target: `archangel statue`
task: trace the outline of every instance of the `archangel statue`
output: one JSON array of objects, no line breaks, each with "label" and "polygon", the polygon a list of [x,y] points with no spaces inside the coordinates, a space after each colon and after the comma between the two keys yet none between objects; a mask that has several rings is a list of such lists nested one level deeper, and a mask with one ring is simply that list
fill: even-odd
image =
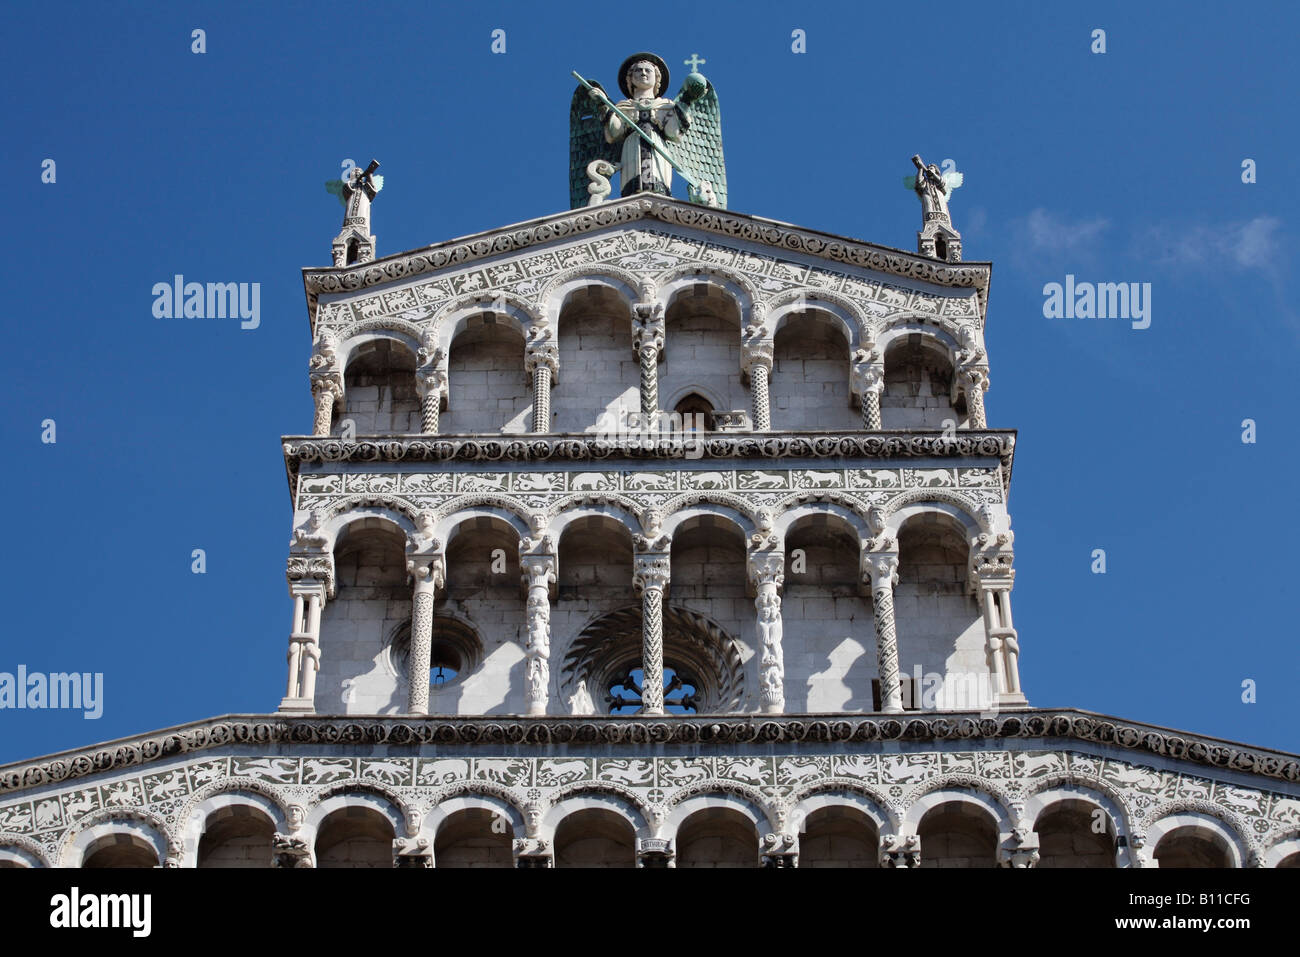
[{"label": "archangel statue", "polygon": [[572,208],[598,204],[612,191],[607,177],[619,171],[622,197],[646,191],[670,195],[674,169],[687,181],[690,200],[706,205],[726,207],[726,180],[722,149],[719,106],[715,89],[704,76],[694,71],[687,76],[675,100],[664,97],[670,83],[667,64],[655,54],[644,52],[628,57],[620,68],[618,81],[625,98],[614,104],[599,83],[581,78],[571,100],[570,179]]},{"label": "archangel statue", "polygon": [[905,186],[916,191],[921,200],[923,208],[923,222],[938,220],[945,223],[951,223],[948,204],[952,191],[963,185],[964,175],[956,171],[944,173],[934,164],[925,164],[918,153],[911,158],[917,169],[917,175],[906,177],[904,181]]}]

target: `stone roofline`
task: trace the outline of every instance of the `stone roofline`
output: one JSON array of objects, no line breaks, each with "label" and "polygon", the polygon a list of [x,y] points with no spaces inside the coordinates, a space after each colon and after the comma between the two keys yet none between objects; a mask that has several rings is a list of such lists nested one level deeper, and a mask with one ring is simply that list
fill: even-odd
[{"label": "stone roofline", "polygon": [[175,756],[230,746],[257,746],[280,749],[296,745],[546,747],[554,745],[713,745],[961,741],[990,743],[1010,739],[1050,739],[1106,745],[1155,756],[1300,783],[1300,755],[1194,734],[1077,709],[1027,708],[993,714],[977,712],[914,712],[895,715],[838,713],[785,715],[615,716],[295,716],[283,714],[229,714],[0,767],[0,795],[161,761]]},{"label": "stone roofline", "polygon": [[570,238],[610,227],[648,219],[696,229],[723,237],[744,240],[892,275],[944,286],[977,289],[981,326],[985,318],[992,266],[990,262],[949,263],[907,251],[733,211],[703,207],[673,197],[639,194],[589,207],[570,210],[402,252],[345,267],[302,267],[310,323],[314,336],[319,294],[360,290]]}]

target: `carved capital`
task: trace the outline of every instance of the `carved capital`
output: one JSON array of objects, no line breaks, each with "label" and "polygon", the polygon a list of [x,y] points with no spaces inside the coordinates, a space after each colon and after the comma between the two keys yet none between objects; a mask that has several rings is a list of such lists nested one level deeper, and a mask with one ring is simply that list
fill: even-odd
[{"label": "carved capital", "polygon": [[886,834],[880,837],[880,865],[884,868],[915,868],[920,866],[920,835],[912,834],[908,835]]},{"label": "carved capital", "polygon": [[861,568],[864,580],[870,582],[873,590],[890,589],[898,582],[898,571],[899,559],[897,553],[863,553]]},{"label": "carved capital", "polygon": [[277,833],[272,836],[272,866],[276,868],[312,868],[311,846],[302,838],[289,834]]},{"label": "carved capital", "polygon": [[434,867],[433,856],[433,848],[428,838],[422,837],[398,837],[393,842],[393,863],[395,868],[430,868]]},{"label": "carved capital", "polygon": [[747,556],[747,573],[756,587],[773,584],[779,589],[783,587],[784,579],[785,555],[783,551],[773,551],[769,550],[757,551],[751,550]]},{"label": "carved capital", "polygon": [[646,868],[669,867],[675,856],[675,850],[671,840],[656,838],[638,838],[636,844],[636,851],[638,866]]},{"label": "carved capital", "polygon": [[971,546],[969,569],[973,580],[977,581],[980,587],[998,589],[1009,589],[1014,581],[1014,553],[1013,549],[1014,533],[1009,530],[995,534],[981,533],[972,541]]},{"label": "carved capital", "polygon": [[414,581],[416,588],[430,588],[435,590],[441,588],[445,585],[445,557],[441,554],[416,554],[408,555],[406,567],[408,573]]},{"label": "carved capital", "polygon": [[558,348],[554,343],[547,341],[540,341],[528,346],[525,356],[525,370],[531,375],[540,367],[547,367],[554,378],[558,375],[559,367],[559,353]]},{"label": "carved capital", "polygon": [[741,358],[743,371],[750,375],[755,367],[761,367],[770,372],[772,368],[774,355],[774,341],[770,339],[758,339],[742,343],[742,353]]},{"label": "carved capital", "polygon": [[792,867],[796,866],[798,853],[798,839],[796,835],[781,833],[767,833],[762,837],[760,849],[763,866],[773,868]]},{"label": "carved capital", "polygon": [[663,590],[668,585],[670,578],[670,555],[665,552],[635,554],[634,559],[633,581],[635,590],[639,593],[649,588]]},{"label": "carved capital", "polygon": [[549,554],[530,553],[520,555],[520,564],[522,572],[521,579],[524,586],[528,588],[536,587],[549,588],[557,579],[557,561],[556,556]]},{"label": "carved capital", "polygon": [[314,583],[320,584],[329,598],[333,598],[335,594],[335,572],[332,554],[327,553],[318,555],[304,555],[290,554],[286,564],[286,577],[291,589]]},{"label": "carved capital", "polygon": [[415,376],[415,382],[417,394],[422,399],[430,395],[440,395],[447,386],[448,376],[445,367],[430,366],[417,369]]}]

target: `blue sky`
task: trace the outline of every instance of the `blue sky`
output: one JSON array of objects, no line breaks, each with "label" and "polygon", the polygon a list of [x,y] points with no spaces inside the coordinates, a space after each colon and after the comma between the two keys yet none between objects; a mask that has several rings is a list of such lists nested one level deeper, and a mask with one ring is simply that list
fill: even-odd
[{"label": "blue sky", "polygon": [[[104,672],[104,713],[0,711],[0,762],[226,713],[273,711],[283,693],[290,608],[283,576],[291,514],[278,437],[310,431],[309,335],[299,267],[327,264],[341,209],[322,187],[346,159],[380,158],[387,181],[373,220],[381,255],[558,211],[567,207],[567,112],[574,69],[612,85],[617,64],[637,48],[659,51],[679,82],[695,52],[721,97],[731,209],[907,249],[914,247],[920,204],[901,184],[912,154],[953,160],[966,179],[951,204],[968,259],[994,262],[988,322],[990,425],[1020,429],[1011,501],[1018,573],[1014,600],[1025,690],[1035,706],[1070,706],[1297,751],[1294,551],[1296,309],[1294,165],[1297,10],[1286,4],[803,4],[655,4],[652,24],[643,6],[363,4],[42,4],[5,12],[7,214],[3,369],[6,520],[0,670]],[[151,288],[178,273],[197,281],[261,283],[261,324],[153,318]],[[1082,281],[1151,283],[1151,324],[1043,317],[1043,285],[1070,274]],[[206,550],[207,574],[191,573],[192,549]],[[192,29],[206,30],[206,54],[191,53]],[[1241,182],[1243,159],[1256,160],[1258,183]],[[40,442],[44,419],[56,420],[57,443]],[[495,28],[506,30],[506,54],[490,53]],[[1106,53],[1091,53],[1093,29],[1106,30]],[[1090,571],[1096,548],[1106,549],[1107,574]],[[1257,442],[1241,442],[1244,418],[1257,421]],[[792,30],[806,31],[807,53],[792,53]],[[42,160],[55,159],[56,182],[41,183]],[[1257,682],[1257,703],[1242,703],[1244,680]]]}]

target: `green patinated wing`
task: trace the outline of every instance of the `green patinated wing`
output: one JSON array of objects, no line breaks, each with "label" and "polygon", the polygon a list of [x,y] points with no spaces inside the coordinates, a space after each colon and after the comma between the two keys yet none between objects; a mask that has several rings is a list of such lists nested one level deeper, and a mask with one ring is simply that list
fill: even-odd
[{"label": "green patinated wing", "polygon": [[677,142],[668,144],[668,148],[679,165],[693,178],[700,182],[711,184],[718,206],[725,208],[727,204],[726,176],[722,142],[720,111],[715,88],[709,83],[706,92],[690,105],[690,126],[685,136]]},{"label": "green patinated wing", "polygon": [[344,185],[340,179],[335,178],[326,182],[325,186],[326,190],[336,197],[342,206],[346,208],[347,202],[344,192]]},{"label": "green patinated wing", "polygon": [[[586,207],[589,201],[587,165],[595,159],[604,159],[616,165],[620,160],[621,149],[618,144],[609,144],[605,140],[603,127],[587,89],[580,84],[575,90],[571,101],[570,120],[570,192],[571,208]],[[601,86],[593,81],[593,86]]]}]

